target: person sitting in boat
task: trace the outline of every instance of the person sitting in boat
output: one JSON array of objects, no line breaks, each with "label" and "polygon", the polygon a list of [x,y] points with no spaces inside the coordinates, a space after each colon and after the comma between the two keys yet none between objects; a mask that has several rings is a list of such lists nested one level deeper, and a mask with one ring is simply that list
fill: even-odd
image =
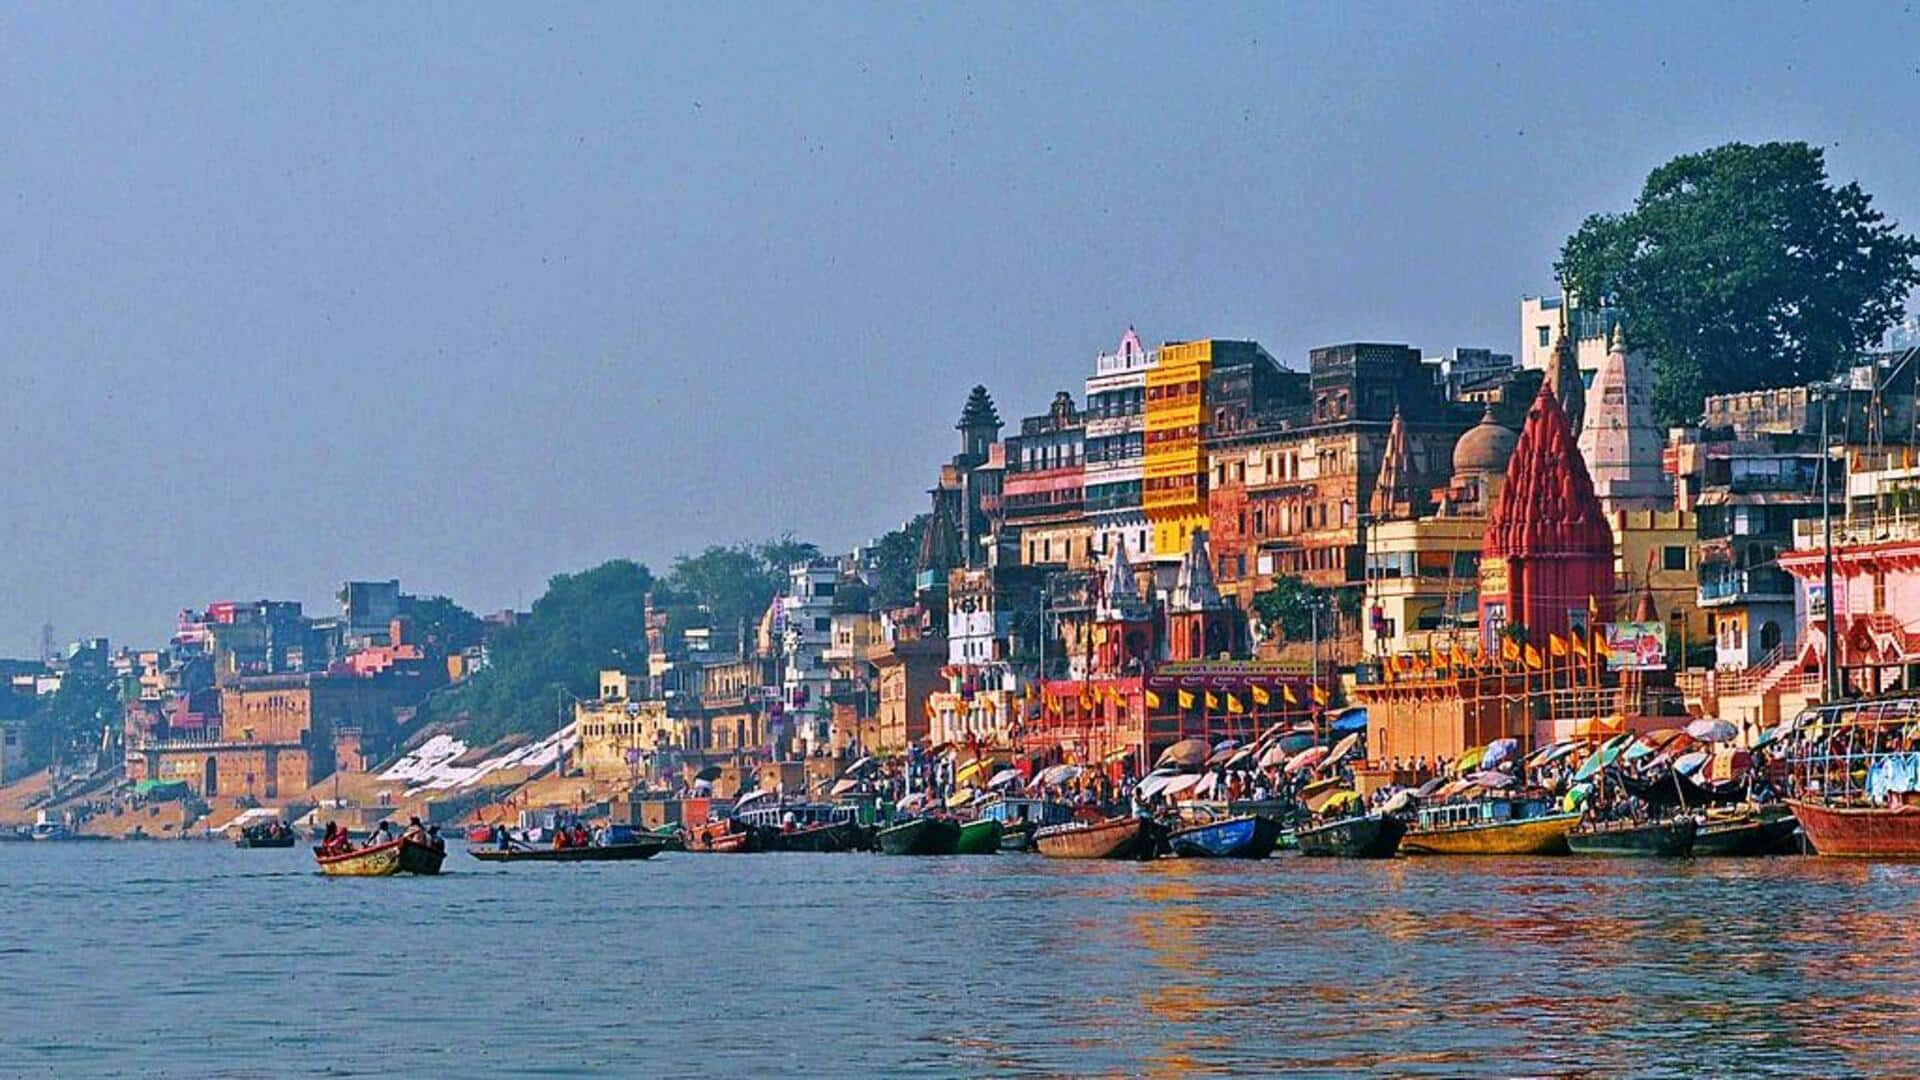
[{"label": "person sitting in boat", "polygon": [[498,850],[505,851],[512,850],[512,838],[508,829],[504,824],[495,824],[494,829],[494,840]]},{"label": "person sitting in boat", "polygon": [[571,835],[568,829],[563,825],[556,825],[552,845],[553,849],[557,851],[568,849],[571,845]]},{"label": "person sitting in boat", "polygon": [[570,838],[570,847],[585,848],[591,846],[591,839],[587,829],[584,825],[576,822],[572,828]]},{"label": "person sitting in boat", "polygon": [[354,849],[347,830],[340,828],[335,822],[328,822],[322,839],[321,850],[323,855],[331,856],[347,854]]},{"label": "person sitting in boat", "polygon": [[426,828],[417,816],[412,816],[402,838],[424,845],[428,844],[429,838]]},{"label": "person sitting in boat", "polygon": [[391,842],[395,839],[392,825],[390,821],[382,820],[368,838],[368,846],[376,846]]}]

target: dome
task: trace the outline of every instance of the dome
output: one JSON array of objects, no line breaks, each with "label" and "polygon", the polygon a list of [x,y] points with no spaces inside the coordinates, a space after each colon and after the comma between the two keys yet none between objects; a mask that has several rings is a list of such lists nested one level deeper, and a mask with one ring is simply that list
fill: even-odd
[{"label": "dome", "polygon": [[1476,473],[1483,474],[1501,472],[1507,468],[1518,442],[1519,434],[1501,425],[1494,419],[1493,408],[1489,404],[1480,423],[1464,434],[1457,442],[1453,457],[1453,472],[1456,476]]}]

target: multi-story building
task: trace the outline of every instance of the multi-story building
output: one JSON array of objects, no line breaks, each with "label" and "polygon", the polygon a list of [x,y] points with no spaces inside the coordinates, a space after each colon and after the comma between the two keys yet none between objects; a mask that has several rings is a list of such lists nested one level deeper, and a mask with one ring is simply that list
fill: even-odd
[{"label": "multi-story building", "polygon": [[1131,561],[1151,558],[1151,534],[1142,503],[1145,449],[1145,401],[1147,373],[1158,364],[1158,354],[1145,350],[1136,331],[1130,326],[1114,353],[1097,355],[1094,375],[1085,382],[1084,481],[1086,514],[1092,529],[1095,550],[1105,558],[1124,545]]},{"label": "multi-story building", "polygon": [[578,743],[574,763],[590,780],[635,779],[652,774],[659,760],[684,744],[685,734],[670,717],[666,700],[647,697],[648,677],[611,669],[600,672],[598,699],[575,702],[574,713]]},{"label": "multi-story building", "polygon": [[787,593],[779,599],[778,633],[783,664],[782,679],[784,710],[797,751],[810,756],[825,754],[830,743],[832,712],[831,703],[832,673],[827,654],[832,647],[834,598],[841,574],[838,561],[831,559],[818,559],[791,566]]},{"label": "multi-story building", "polygon": [[922,635],[924,620],[919,609],[911,607],[882,615],[883,639],[869,650],[868,657],[876,672],[876,735],[869,752],[898,753],[928,738],[931,718],[928,696],[948,686],[940,671],[949,663],[946,640]]},{"label": "multi-story building", "polygon": [[1520,308],[1520,365],[1521,369],[1548,372],[1554,367],[1564,327],[1573,337],[1575,360],[1584,385],[1590,386],[1606,358],[1610,345],[1610,336],[1617,319],[1617,312],[1609,308],[1582,308],[1575,297],[1522,297]]},{"label": "multi-story building", "polygon": [[1005,440],[1006,471],[1001,506],[1006,529],[1018,546],[1020,562],[1025,565],[1054,565],[1083,570],[1089,564],[1094,530],[1085,513],[1084,460],[1085,420],[1068,392],[1057,392],[1047,414],[1022,419],[1019,434]]}]

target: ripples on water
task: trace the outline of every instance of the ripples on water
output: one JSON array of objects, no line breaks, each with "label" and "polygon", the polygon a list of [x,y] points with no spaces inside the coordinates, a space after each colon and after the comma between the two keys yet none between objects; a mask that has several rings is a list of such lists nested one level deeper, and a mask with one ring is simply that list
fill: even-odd
[{"label": "ripples on water", "polygon": [[859,856],[663,856],[647,864],[488,867],[455,850],[441,879],[336,880],[317,877],[305,852],[174,845],[0,845],[0,1074],[453,1075],[487,1071],[691,1075],[1111,1074],[1816,1075],[1920,1072],[1918,867],[1802,860],[1674,862],[1440,859],[1370,863],[1277,859],[1262,863],[1070,864],[1029,857],[917,860]]}]

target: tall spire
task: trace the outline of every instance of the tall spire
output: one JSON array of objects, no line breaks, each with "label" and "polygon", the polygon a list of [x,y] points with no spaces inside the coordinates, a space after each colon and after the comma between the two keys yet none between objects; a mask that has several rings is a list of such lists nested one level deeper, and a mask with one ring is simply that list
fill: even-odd
[{"label": "tall spire", "polygon": [[1564,293],[1559,312],[1559,338],[1555,347],[1553,361],[1549,368],[1545,384],[1559,403],[1571,430],[1576,433],[1582,431],[1585,413],[1585,388],[1581,378],[1577,355],[1577,345],[1568,318],[1567,310],[1571,302],[1569,295]]},{"label": "tall spire", "polygon": [[1175,586],[1168,605],[1173,611],[1192,612],[1219,609],[1223,604],[1212,570],[1205,529],[1195,528],[1192,533],[1189,550],[1185,554],[1179,568]]},{"label": "tall spire", "polygon": [[1650,380],[1643,357],[1628,352],[1620,323],[1615,321],[1610,337],[1610,349],[1596,376],[1593,390],[1595,401],[1579,434],[1579,448],[1591,475],[1596,493],[1607,511],[1671,508],[1674,488],[1661,469],[1665,439],[1653,420]]},{"label": "tall spire", "polygon": [[1379,474],[1370,502],[1371,512],[1376,519],[1412,518],[1420,513],[1420,492],[1415,484],[1404,418],[1397,405],[1389,429]]},{"label": "tall spire", "polygon": [[1108,618],[1128,618],[1137,617],[1142,607],[1136,587],[1133,571],[1127,556],[1125,543],[1117,543],[1107,572],[1102,601],[1102,616]]}]

